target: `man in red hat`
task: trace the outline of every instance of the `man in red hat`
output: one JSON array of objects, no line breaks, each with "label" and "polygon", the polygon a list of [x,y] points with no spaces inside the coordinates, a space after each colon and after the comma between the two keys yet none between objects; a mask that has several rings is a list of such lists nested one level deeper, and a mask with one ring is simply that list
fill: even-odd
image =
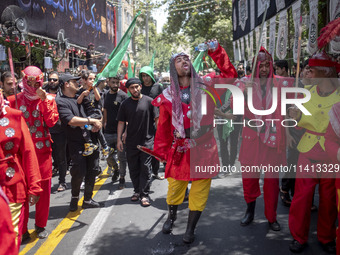
[{"label": "man in red hat", "polygon": [[[273,113],[266,115],[258,115],[251,112],[248,107],[245,107],[244,120],[247,125],[243,127],[242,138],[242,142],[239,154],[239,160],[243,169],[251,169],[242,173],[244,197],[247,204],[245,215],[241,221],[241,226],[247,226],[253,221],[255,210],[256,200],[261,194],[259,182],[261,167],[267,167],[282,166],[286,165],[285,129],[280,125],[283,118],[281,114],[281,108],[277,107]],[[252,100],[254,108],[258,110],[267,110],[271,108],[273,101],[273,88],[277,88],[277,94],[280,95],[282,87],[290,86],[289,82],[274,75],[273,58],[264,47],[261,46],[254,69],[254,80],[248,75],[235,84],[247,93],[247,87],[252,87]],[[277,220],[277,211],[279,188],[279,172],[267,171],[265,175],[263,189],[264,196],[265,214],[270,227],[274,231],[280,231],[280,226]],[[249,124],[251,119],[261,120],[264,125],[254,122]],[[279,96],[277,106],[281,106],[281,99]],[[265,121],[269,119],[276,119],[277,122]]]},{"label": "man in red hat", "polygon": [[317,235],[319,241],[326,252],[335,253],[336,209],[336,195],[334,173],[328,173],[328,169],[323,166],[329,163],[328,155],[325,151],[325,140],[324,135],[329,124],[329,118],[328,114],[332,106],[340,101],[340,96],[337,88],[339,87],[336,70],[336,63],[323,51],[315,53],[310,59],[309,63],[312,81],[315,85],[304,86],[311,92],[311,99],[303,106],[312,114],[307,116],[301,113],[299,109],[293,108],[289,109],[289,116],[298,121],[298,126],[306,129],[305,133],[302,137],[297,148],[300,152],[298,161],[298,165],[295,184],[295,191],[289,214],[289,228],[294,239],[290,246],[291,252],[302,252],[305,247],[308,240],[309,229],[311,214],[311,207],[315,186],[319,183],[319,205]]},{"label": "man in red hat", "polygon": [[[51,184],[52,172],[51,142],[52,142],[49,128],[54,126],[57,123],[59,116],[56,103],[55,104],[54,96],[48,94],[42,89],[43,81],[43,73],[38,67],[32,66],[27,66],[22,72],[23,91],[17,95],[17,99],[13,96],[7,97],[11,107],[21,110],[30,132],[38,159],[41,178],[41,187],[43,191],[40,195],[40,199],[36,205],[35,224],[35,229],[39,238],[46,238],[49,234],[45,229],[47,223],[49,212]],[[25,206],[26,209],[23,229],[23,233],[27,233],[27,225],[29,214],[28,206]]]}]

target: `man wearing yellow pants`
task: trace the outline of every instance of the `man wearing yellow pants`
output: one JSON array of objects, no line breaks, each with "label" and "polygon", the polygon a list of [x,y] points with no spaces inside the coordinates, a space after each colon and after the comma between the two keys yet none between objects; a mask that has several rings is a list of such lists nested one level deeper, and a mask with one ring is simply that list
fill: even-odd
[{"label": "man wearing yellow pants", "polygon": [[206,205],[210,189],[211,179],[218,172],[208,175],[202,176],[193,174],[192,169],[194,166],[215,165],[219,163],[218,152],[212,126],[214,115],[214,104],[212,100],[207,100],[207,114],[203,116],[201,112],[202,101],[201,98],[204,91],[213,85],[212,82],[214,78],[236,78],[237,74],[235,69],[231,63],[228,56],[222,47],[214,40],[216,48],[209,50],[209,54],[221,71],[221,75],[217,76],[213,73],[209,74],[202,79],[195,72],[187,54],[183,53],[176,54],[171,57],[170,64],[170,69],[171,85],[151,103],[155,106],[159,107],[160,112],[154,144],[154,150],[155,156],[167,162],[165,171],[165,175],[169,183],[167,197],[167,201],[169,212],[168,217],[163,226],[162,233],[169,234],[172,230],[173,225],[176,218],[178,205],[182,203],[184,198],[187,186],[190,180],[192,184],[189,196],[189,215],[186,232],[183,238],[183,242],[187,243],[191,243],[195,240],[194,231],[200,216]]}]

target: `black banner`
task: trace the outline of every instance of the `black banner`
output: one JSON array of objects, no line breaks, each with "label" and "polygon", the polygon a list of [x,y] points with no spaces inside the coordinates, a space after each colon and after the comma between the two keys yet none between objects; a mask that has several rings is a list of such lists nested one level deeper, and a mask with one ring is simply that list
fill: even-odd
[{"label": "black banner", "polygon": [[14,5],[18,6],[25,12],[28,25],[28,32],[54,39],[57,39],[58,30],[65,29],[65,38],[68,38],[70,43],[85,47],[90,43],[94,43],[97,50],[110,54],[114,47],[116,31],[112,31],[115,26],[114,11],[114,7],[109,5],[103,0],[15,0],[0,0],[0,14],[8,5]]},{"label": "black banner", "polygon": [[[257,26],[261,25],[264,13],[265,3],[268,0],[234,0],[232,5],[233,11],[233,39],[234,41],[246,35]],[[281,11],[291,6],[296,0],[270,0],[270,5],[267,11],[266,20],[268,20],[274,16]],[[253,21],[254,27],[251,27],[251,18],[253,17]],[[253,1],[254,5],[250,5]],[[259,15],[257,14],[262,13]]]}]

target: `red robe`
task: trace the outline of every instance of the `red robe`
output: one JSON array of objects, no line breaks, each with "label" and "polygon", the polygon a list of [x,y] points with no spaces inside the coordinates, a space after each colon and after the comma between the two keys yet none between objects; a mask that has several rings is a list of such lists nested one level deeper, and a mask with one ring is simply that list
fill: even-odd
[{"label": "red robe", "polygon": [[[39,170],[39,166],[33,143],[29,131],[20,111],[7,107],[5,108],[6,114],[0,114],[0,183],[6,195],[11,203],[25,203],[28,194],[30,194],[38,196],[42,190],[40,184],[41,176]],[[16,170],[12,178],[10,176],[9,171],[12,169]]]},{"label": "red robe", "polygon": [[[160,112],[155,139],[154,144],[154,151],[162,158],[167,161],[165,172],[165,178],[171,177],[177,180],[181,180],[185,181],[194,180],[205,178],[210,178],[218,174],[219,159],[217,146],[213,132],[213,128],[208,128],[203,135],[196,139],[174,139],[174,128],[172,124],[172,109],[171,96],[169,95],[170,87],[163,91],[163,93],[153,100],[152,105],[159,107]],[[217,65],[221,71],[221,76],[216,76],[214,72],[203,77],[204,82],[209,86],[213,85],[212,82],[219,82],[218,78],[237,78],[237,72],[231,63],[227,54],[220,45],[215,52],[209,54]],[[207,114],[203,116],[200,125],[202,127],[212,126],[214,117],[214,111],[215,105],[212,99],[208,96],[207,103]],[[184,129],[189,129],[192,125],[190,118],[191,110],[191,106],[182,102],[183,117]],[[215,166],[215,171],[206,172],[207,167]],[[186,143],[194,143],[195,145],[191,147],[186,145]],[[220,83],[224,83],[222,79]]]},{"label": "red robe", "polygon": [[[22,111],[25,120],[30,130],[36,153],[38,158],[41,176],[42,180],[47,180],[52,178],[52,174],[51,141],[51,136],[49,132],[49,127],[53,127],[58,120],[59,116],[56,103],[54,99],[55,95],[48,94],[46,99],[43,101],[39,99],[32,101],[26,99],[23,93],[19,93],[17,96],[18,109]],[[15,108],[15,96],[11,96],[7,98],[12,108]]]}]

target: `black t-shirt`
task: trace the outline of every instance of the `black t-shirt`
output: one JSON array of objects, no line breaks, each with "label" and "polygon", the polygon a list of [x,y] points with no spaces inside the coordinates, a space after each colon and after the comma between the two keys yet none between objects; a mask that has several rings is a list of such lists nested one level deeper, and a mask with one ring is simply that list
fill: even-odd
[{"label": "black t-shirt", "polygon": [[146,86],[142,85],[142,88],[141,93],[144,95],[146,95],[154,99],[155,98],[162,93],[163,89],[163,87],[158,83],[156,83],[151,86]]},{"label": "black t-shirt", "polygon": [[85,65],[88,67],[92,67],[93,63],[93,61],[91,57],[93,51],[89,50],[87,50],[86,53],[86,58]]},{"label": "black t-shirt", "polygon": [[136,145],[142,145],[152,149],[155,132],[154,119],[158,117],[158,113],[157,108],[152,105],[151,103],[153,99],[147,96],[143,95],[141,99],[137,100],[133,100],[131,97],[123,101],[119,109],[117,120],[119,121],[128,122],[127,129],[127,136],[126,143],[128,149],[136,149]]},{"label": "black t-shirt", "polygon": [[[83,99],[82,104],[84,108],[86,115],[87,116],[93,118],[100,119],[102,116],[102,100],[97,101],[95,98],[94,92],[95,91],[91,90],[88,96],[84,96]],[[86,89],[82,88],[77,92],[77,97],[79,97],[84,90]],[[101,93],[99,91],[99,93],[101,96],[102,97]]]},{"label": "black t-shirt", "polygon": [[121,104],[124,100],[128,98],[127,94],[121,90],[114,94],[107,93],[105,99],[104,104],[104,108],[107,112],[107,119],[106,126],[104,132],[109,134],[113,134],[117,133],[117,127],[118,123],[117,118],[119,108]]},{"label": "black t-shirt", "polygon": [[57,95],[56,100],[57,105],[59,114],[59,117],[61,121],[62,127],[65,130],[67,141],[71,143],[83,144],[85,141],[83,137],[81,128],[79,127],[72,127],[68,125],[69,121],[74,117],[86,117],[85,110],[84,112],[83,106],[78,104],[77,101],[76,97],[73,98],[67,97],[63,95]]}]

